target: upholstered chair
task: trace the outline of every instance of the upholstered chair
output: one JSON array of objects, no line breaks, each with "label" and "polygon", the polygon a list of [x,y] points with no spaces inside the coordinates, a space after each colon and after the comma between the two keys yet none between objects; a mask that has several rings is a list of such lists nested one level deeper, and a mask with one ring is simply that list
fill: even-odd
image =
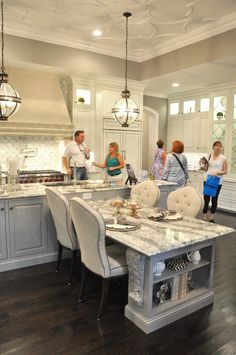
[{"label": "upholstered chair", "polygon": [[54,222],[56,230],[57,235],[58,249],[58,257],[56,270],[58,273],[63,251],[63,248],[70,249],[72,252],[71,263],[70,278],[68,284],[69,285],[71,284],[72,280],[75,261],[79,247],[78,241],[72,221],[69,207],[69,203],[65,196],[52,187],[45,188],[48,203]]},{"label": "upholstered chair", "polygon": [[175,210],[185,216],[194,217],[198,216],[197,215],[200,211],[202,207],[203,200],[199,193],[192,187],[188,186],[186,187],[180,188],[172,192],[168,195],[167,202],[167,208],[173,210],[171,209]]},{"label": "upholstered chair", "polygon": [[102,278],[102,292],[100,304],[97,316],[97,319],[100,319],[105,306],[109,288],[109,281],[111,278],[120,277],[128,273],[126,259],[126,248],[120,245],[114,244],[106,247],[105,242],[106,230],[104,220],[101,215],[84,201],[77,197],[73,197],[70,202],[70,206],[71,214],[80,246],[82,266],[82,276],[79,294],[79,302],[82,302],[86,273],[86,269],[88,269]]},{"label": "upholstered chair", "polygon": [[156,206],[160,198],[160,191],[158,187],[155,183],[154,181],[148,180],[140,183],[132,187],[131,194],[131,199],[135,199],[143,205],[150,207]]}]

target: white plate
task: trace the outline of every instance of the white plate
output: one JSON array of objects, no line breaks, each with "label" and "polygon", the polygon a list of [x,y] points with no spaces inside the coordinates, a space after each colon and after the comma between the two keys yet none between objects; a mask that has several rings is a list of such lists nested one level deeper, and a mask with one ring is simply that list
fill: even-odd
[{"label": "white plate", "polygon": [[162,219],[165,220],[171,220],[169,221],[174,220],[172,221],[176,220],[180,220],[184,218],[183,217],[181,214],[177,213],[176,214],[172,214],[167,216],[164,218]]},{"label": "white plate", "polygon": [[114,231],[129,231],[138,229],[140,226],[129,225],[113,224],[106,224],[106,228],[109,230]]}]

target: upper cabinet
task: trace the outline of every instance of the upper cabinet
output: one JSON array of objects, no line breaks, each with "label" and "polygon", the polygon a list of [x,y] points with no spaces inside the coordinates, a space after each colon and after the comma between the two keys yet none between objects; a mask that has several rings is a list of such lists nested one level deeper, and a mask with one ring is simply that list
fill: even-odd
[{"label": "upper cabinet", "polygon": [[176,140],[180,140],[184,142],[185,147],[185,151],[190,152],[197,151],[201,152],[205,152],[208,150],[209,140],[209,129],[210,125],[209,114],[209,97],[197,97],[193,96],[172,99],[169,100],[168,134],[168,149],[170,149],[172,141]]},{"label": "upper cabinet", "polygon": [[210,153],[212,149],[212,143],[217,140],[221,141],[223,146],[223,154],[227,157],[228,163],[228,172],[236,174],[236,83],[232,83],[211,87],[206,91],[198,90],[180,94],[170,95],[169,100],[168,129],[168,149],[171,149],[171,142],[176,139],[183,141],[186,152],[199,152]]}]

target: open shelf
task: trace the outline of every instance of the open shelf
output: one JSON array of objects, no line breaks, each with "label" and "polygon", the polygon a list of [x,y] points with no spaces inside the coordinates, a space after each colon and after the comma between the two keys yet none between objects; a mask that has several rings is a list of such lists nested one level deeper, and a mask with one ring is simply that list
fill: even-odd
[{"label": "open shelf", "polygon": [[166,268],[162,273],[160,276],[157,276],[153,275],[153,284],[157,283],[161,281],[169,279],[182,274],[205,266],[210,264],[211,263],[207,260],[202,260],[204,259],[200,260],[198,264],[194,264],[190,262],[187,262],[186,266],[184,269],[176,271],[172,271]]},{"label": "open shelf", "polygon": [[174,301],[170,300],[172,299],[166,301],[166,302],[158,304],[153,303],[152,306],[153,310],[153,314],[159,314],[177,306],[187,302],[211,291],[208,288],[204,287],[199,287],[187,293],[186,296],[178,300]]}]

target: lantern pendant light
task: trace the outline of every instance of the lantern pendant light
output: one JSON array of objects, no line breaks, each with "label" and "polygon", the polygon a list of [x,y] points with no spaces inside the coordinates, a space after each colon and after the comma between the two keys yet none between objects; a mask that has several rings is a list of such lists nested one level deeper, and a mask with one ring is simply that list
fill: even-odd
[{"label": "lantern pendant light", "polygon": [[8,117],[16,113],[19,108],[21,103],[21,99],[19,95],[15,89],[9,84],[8,83],[8,75],[5,71],[4,62],[4,30],[3,32],[4,27],[3,4],[3,0],[1,0],[1,29],[2,51],[2,62],[0,76],[0,121],[5,121],[9,118]]},{"label": "lantern pendant light", "polygon": [[126,47],[125,66],[125,84],[124,89],[121,94],[121,99],[116,102],[114,107],[112,109],[112,113],[116,121],[123,127],[127,127],[131,124],[138,118],[140,111],[134,101],[130,99],[130,92],[128,89],[127,80],[128,48],[128,18],[133,15],[129,12],[126,12],[122,14],[124,15],[122,16],[126,17],[126,41],[125,43]]}]

